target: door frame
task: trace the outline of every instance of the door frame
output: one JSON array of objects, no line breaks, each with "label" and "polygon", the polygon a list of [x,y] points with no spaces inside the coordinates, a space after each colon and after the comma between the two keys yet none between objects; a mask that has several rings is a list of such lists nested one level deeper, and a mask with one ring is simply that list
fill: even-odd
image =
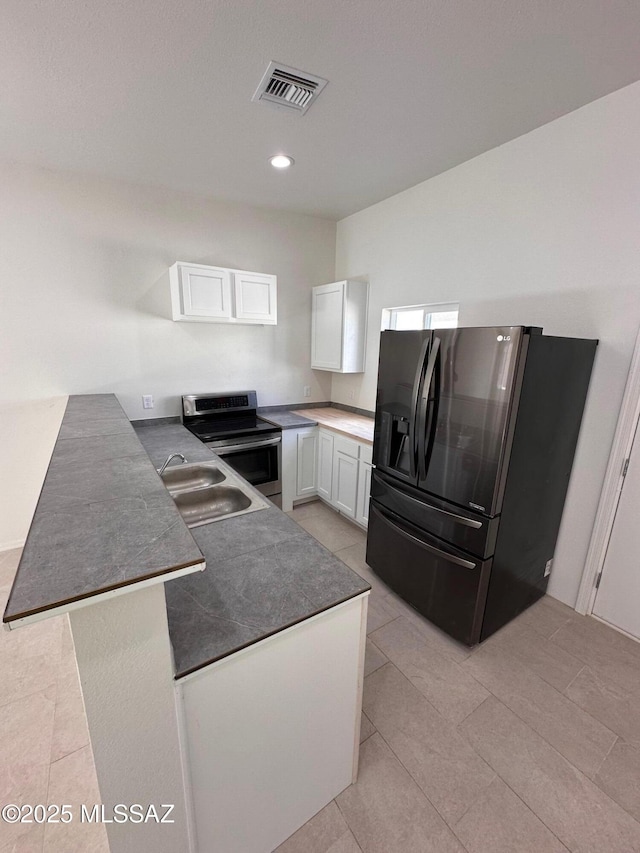
[{"label": "door frame", "polygon": [[602,572],[624,481],[625,462],[629,459],[640,417],[640,330],[637,336],[617,425],[602,490],[575,608],[578,613],[588,616],[593,611],[597,591],[596,582]]}]

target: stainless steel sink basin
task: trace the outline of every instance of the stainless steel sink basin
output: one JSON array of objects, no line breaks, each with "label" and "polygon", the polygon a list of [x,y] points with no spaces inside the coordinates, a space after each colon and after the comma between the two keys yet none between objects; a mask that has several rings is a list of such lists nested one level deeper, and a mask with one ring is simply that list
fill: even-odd
[{"label": "stainless steel sink basin", "polygon": [[268,508],[269,503],[224,462],[220,460],[215,461],[176,465],[165,470],[161,477],[188,527],[192,528],[246,513]]},{"label": "stainless steel sink basin", "polygon": [[217,466],[207,464],[176,465],[166,469],[161,478],[172,495],[187,491],[204,488],[224,482],[226,478]]},{"label": "stainless steel sink basin", "polygon": [[251,504],[251,498],[235,487],[220,485],[214,487],[204,488],[175,495],[174,500],[185,521],[189,526],[193,526],[222,517],[228,517],[248,509]]}]

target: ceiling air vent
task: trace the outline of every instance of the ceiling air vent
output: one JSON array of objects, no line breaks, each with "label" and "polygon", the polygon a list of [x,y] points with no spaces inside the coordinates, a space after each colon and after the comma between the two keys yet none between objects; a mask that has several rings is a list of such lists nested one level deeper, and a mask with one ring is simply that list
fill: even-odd
[{"label": "ceiling air vent", "polygon": [[271,61],[252,99],[254,101],[261,100],[293,110],[301,114],[305,113],[327,83],[325,79]]}]

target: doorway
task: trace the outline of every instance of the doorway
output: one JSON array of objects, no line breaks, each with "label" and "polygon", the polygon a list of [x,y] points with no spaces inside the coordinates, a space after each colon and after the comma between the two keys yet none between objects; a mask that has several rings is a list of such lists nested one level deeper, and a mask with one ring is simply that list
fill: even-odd
[{"label": "doorway", "polygon": [[593,615],[630,635],[640,642],[640,441],[637,425],[630,455],[623,465],[626,469],[620,496],[593,607]]},{"label": "doorway", "polygon": [[576,607],[577,612],[591,614],[640,642],[640,380],[640,333],[636,344],[598,512]]}]

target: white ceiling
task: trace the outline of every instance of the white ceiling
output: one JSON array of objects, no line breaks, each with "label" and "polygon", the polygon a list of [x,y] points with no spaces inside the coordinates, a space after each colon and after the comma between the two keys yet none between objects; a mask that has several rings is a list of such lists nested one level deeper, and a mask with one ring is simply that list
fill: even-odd
[{"label": "white ceiling", "polygon": [[[632,0],[261,0],[3,0],[0,33],[0,157],[158,185],[220,198],[340,218],[439,173],[640,78],[640,1]],[[303,117],[250,100],[270,59],[329,79],[329,84]],[[266,160],[278,150],[292,154],[297,164],[287,173],[276,173]]]}]

